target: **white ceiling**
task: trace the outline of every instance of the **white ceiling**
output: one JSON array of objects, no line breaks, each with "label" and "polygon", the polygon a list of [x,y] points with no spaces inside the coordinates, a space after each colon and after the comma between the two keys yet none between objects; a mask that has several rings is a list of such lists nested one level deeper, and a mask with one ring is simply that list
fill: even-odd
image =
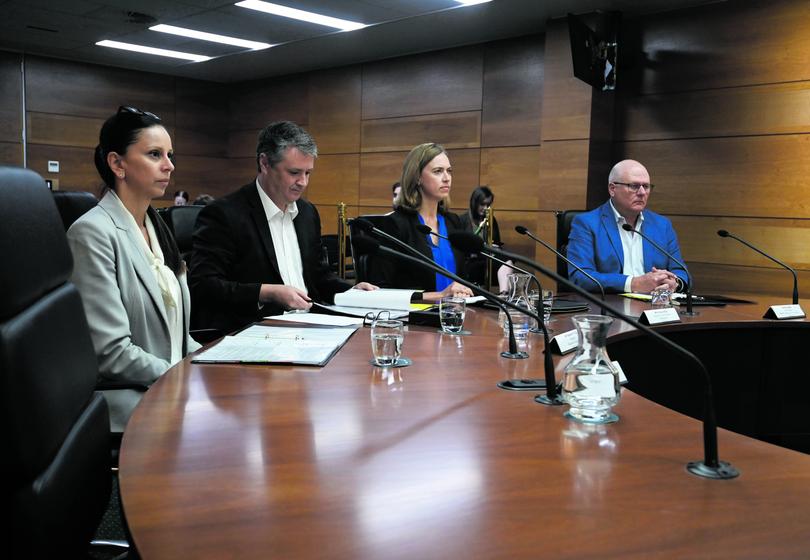
[{"label": "white ceiling", "polygon": [[[629,15],[707,3],[715,0],[495,0],[486,4],[462,7],[454,0],[273,0],[280,4],[367,24],[367,28],[350,32],[337,32],[330,28],[235,7],[235,0],[140,0],[136,2],[121,0],[0,0],[0,49],[220,82],[242,81],[331,67],[541,32],[547,19],[572,13],[584,13],[599,9],[621,11]],[[267,50],[246,52],[238,48],[150,31],[149,26],[161,23],[278,45]],[[108,39],[217,57],[210,61],[194,63],[100,47],[95,42]],[[150,16],[151,22],[138,21],[138,13]]]}]

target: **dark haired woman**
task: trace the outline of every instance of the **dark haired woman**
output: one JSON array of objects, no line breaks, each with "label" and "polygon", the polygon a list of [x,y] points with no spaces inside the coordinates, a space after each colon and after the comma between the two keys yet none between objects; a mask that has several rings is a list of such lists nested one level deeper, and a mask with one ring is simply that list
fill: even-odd
[{"label": "dark haired woman", "polygon": [[[74,223],[66,233],[74,258],[73,280],[81,294],[98,360],[100,379],[113,384],[152,383],[172,365],[200,346],[188,336],[189,312],[189,295],[185,275],[186,270],[172,235],[150,204],[153,198],[163,197],[174,169],[172,144],[168,133],[156,115],[129,107],[123,107],[103,124],[95,154],[95,165],[105,185],[100,203]],[[104,392],[109,404],[112,432],[121,432],[143,393],[130,388]]]},{"label": "dark haired woman", "polygon": [[189,204],[189,195],[186,191],[181,190],[174,192],[174,206],[184,206]]},{"label": "dark haired woman", "polygon": [[[468,211],[461,218],[464,229],[483,237],[486,243],[489,234],[486,224],[486,210],[490,208],[494,201],[494,194],[488,186],[478,186],[471,194]],[[478,255],[470,255],[466,265],[470,280],[481,285],[485,283],[487,261]],[[497,274],[499,289],[502,294],[507,292],[509,287],[508,275],[514,271],[509,266],[501,265],[498,269]],[[492,231],[492,244],[498,247],[502,245],[497,219],[493,218]]]},{"label": "dark haired woman", "polygon": [[[401,191],[394,201],[395,211],[389,215],[393,235],[420,251],[424,255],[455,274],[463,275],[465,256],[451,247],[448,241],[432,234],[422,234],[418,226],[423,225],[444,236],[449,233],[463,230],[460,217],[447,211],[452,180],[452,169],[445,149],[435,143],[427,143],[414,147],[404,161],[401,182]],[[472,296],[472,291],[440,274],[384,258],[378,258],[371,266],[371,282],[382,287],[414,289],[423,290],[422,298],[427,301],[436,301],[446,296]]]}]

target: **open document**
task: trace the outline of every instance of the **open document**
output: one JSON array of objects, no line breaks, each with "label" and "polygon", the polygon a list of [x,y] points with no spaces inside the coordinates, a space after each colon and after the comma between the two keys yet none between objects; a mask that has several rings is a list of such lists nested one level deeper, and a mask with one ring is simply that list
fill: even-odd
[{"label": "open document", "polygon": [[254,325],[233,336],[227,336],[214,346],[191,359],[193,363],[273,363],[324,366],[358,328],[308,328]]},{"label": "open document", "polygon": [[381,309],[405,311],[411,310],[411,299],[416,290],[394,289],[387,289],[383,288],[376,290],[368,290],[350,289],[341,293],[335,294],[334,301],[336,306],[345,307],[356,307],[372,309]]}]

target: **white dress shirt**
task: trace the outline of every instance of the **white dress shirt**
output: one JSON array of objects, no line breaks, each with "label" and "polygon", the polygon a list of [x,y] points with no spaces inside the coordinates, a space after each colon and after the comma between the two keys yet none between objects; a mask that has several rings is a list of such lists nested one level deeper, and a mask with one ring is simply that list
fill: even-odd
[{"label": "white dress shirt", "polygon": [[[643,240],[641,236],[629,231],[623,230],[623,224],[628,223],[625,219],[616,209],[611,200],[610,202],[611,208],[615,217],[622,245],[624,257],[623,274],[627,276],[624,288],[625,292],[631,292],[632,277],[645,275],[643,255]],[[635,231],[640,231],[644,218],[643,212],[639,214],[635,227]]]},{"label": "white dress shirt", "polygon": [[291,286],[307,292],[303,276],[303,269],[299,244],[293,222],[298,213],[296,202],[289,203],[285,211],[280,210],[262,188],[257,178],[256,185],[268,222],[279,271],[284,285]]}]

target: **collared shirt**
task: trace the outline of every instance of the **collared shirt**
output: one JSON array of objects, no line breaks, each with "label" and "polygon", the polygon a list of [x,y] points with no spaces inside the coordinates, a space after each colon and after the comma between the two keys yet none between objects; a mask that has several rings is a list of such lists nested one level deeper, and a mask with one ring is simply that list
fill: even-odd
[{"label": "collared shirt", "polygon": [[296,202],[289,203],[285,211],[280,210],[261,187],[257,178],[256,185],[268,223],[275,253],[278,267],[283,283],[288,286],[292,286],[307,292],[303,276],[303,269],[299,244],[293,221],[298,213]]},{"label": "collared shirt", "polygon": [[[619,233],[622,245],[624,257],[623,274],[627,276],[624,288],[625,292],[631,292],[632,277],[645,275],[643,255],[643,240],[641,236],[629,231],[625,231],[622,226],[627,222],[623,216],[617,211],[611,200],[610,205],[614,215]],[[636,220],[635,231],[640,231],[644,220],[643,212],[641,212]]]}]

